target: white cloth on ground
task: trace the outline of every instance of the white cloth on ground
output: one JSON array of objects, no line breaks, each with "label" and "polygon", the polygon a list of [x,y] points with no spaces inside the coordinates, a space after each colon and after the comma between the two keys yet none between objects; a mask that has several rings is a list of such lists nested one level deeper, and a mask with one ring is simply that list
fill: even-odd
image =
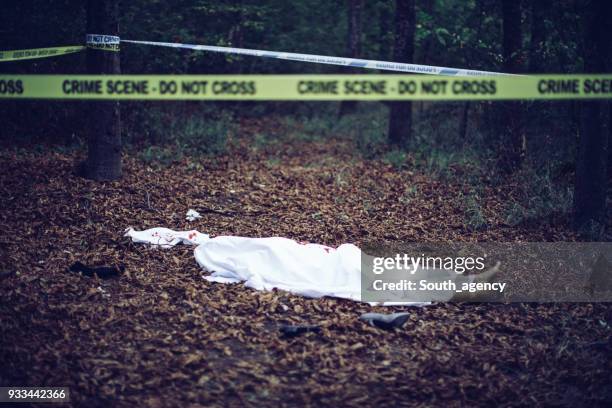
[{"label": "white cloth on ground", "polygon": [[190,209],[189,209],[186,214],[186,220],[191,222],[196,220],[202,218],[202,216],[196,210]]},{"label": "white cloth on ground", "polygon": [[[211,275],[204,277],[211,282],[228,283],[244,282],[246,286],[258,290],[270,290],[277,288],[301,295],[315,298],[327,296],[361,301],[361,250],[353,244],[343,244],[336,248],[318,244],[298,242],[287,238],[278,237],[262,238],[251,238],[232,236],[221,236],[213,238],[195,231],[175,231],[165,228],[154,228],[138,232],[129,227],[124,235],[132,238],[134,242],[152,244],[167,248],[179,243],[197,245],[194,252],[197,263]],[[392,304],[421,305],[424,303],[406,302]]]},{"label": "white cloth on ground", "polygon": [[210,239],[209,235],[200,233],[194,230],[190,231],[174,231],[167,228],[157,227],[141,231],[136,231],[131,228],[126,229],[125,236],[131,237],[133,242],[138,243],[143,243],[147,244],[158,245],[163,248],[170,248],[180,243],[190,245],[198,245]]}]

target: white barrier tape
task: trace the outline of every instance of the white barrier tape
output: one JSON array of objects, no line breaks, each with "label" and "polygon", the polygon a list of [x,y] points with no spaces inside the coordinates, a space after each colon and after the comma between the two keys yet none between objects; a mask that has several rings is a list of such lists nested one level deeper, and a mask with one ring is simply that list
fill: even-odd
[{"label": "white barrier tape", "polygon": [[215,46],[176,43],[145,41],[126,40],[120,42],[158,46],[188,49],[223,53],[236,54],[296,61],[344,66],[373,69],[392,71],[434,75],[464,77],[487,76],[522,76],[513,74],[494,72],[425,65],[401,63],[385,61],[358,59],[327,56],[307,54],[259,50],[239,48]]},{"label": "white barrier tape", "polygon": [[95,49],[110,51],[120,51],[120,37],[116,36],[109,35],[91,34],[86,34],[86,43],[87,47]]},{"label": "white barrier tape", "polygon": [[107,35],[93,34],[87,34],[86,37],[86,42],[88,45],[91,44],[120,44],[120,37],[116,36]]}]

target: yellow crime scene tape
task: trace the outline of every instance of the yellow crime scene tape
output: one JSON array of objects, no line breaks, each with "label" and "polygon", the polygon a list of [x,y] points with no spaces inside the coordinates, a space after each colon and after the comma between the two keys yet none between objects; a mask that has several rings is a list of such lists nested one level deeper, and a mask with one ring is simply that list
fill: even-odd
[{"label": "yellow crime scene tape", "polygon": [[67,46],[16,50],[0,51],[0,62],[10,61],[25,60],[49,57],[58,56],[82,51],[88,48],[97,49],[107,51],[120,51],[120,38],[117,36],[94,34],[86,34],[86,46]]},{"label": "yellow crime scene tape", "polygon": [[352,100],[366,101],[387,100],[456,101],[479,100],[552,100],[575,99],[612,99],[612,74],[590,75],[539,75],[515,77],[500,76],[471,78],[456,78],[402,74],[398,75],[0,75],[0,99],[127,100],[223,100],[266,101],[329,101]]},{"label": "yellow crime scene tape", "polygon": [[58,47],[0,52],[0,62],[62,55],[90,48],[108,51],[119,51],[121,42],[213,52],[236,54],[296,61],[395,71],[402,73],[390,75],[158,75],[0,75],[0,99],[74,99],[103,100],[183,100],[338,101],[342,100],[381,101],[413,100],[430,101],[603,99],[612,98],[612,74],[588,75],[517,75],[495,72],[328,56],[191,44],[122,40],[117,36],[101,34],[86,34],[86,46]]},{"label": "yellow crime scene tape", "polygon": [[7,61],[12,61],[33,59],[57,56],[74,53],[82,51],[87,47],[83,46],[64,46],[62,47],[54,47],[46,48],[28,49],[4,51],[0,51],[0,62]]}]

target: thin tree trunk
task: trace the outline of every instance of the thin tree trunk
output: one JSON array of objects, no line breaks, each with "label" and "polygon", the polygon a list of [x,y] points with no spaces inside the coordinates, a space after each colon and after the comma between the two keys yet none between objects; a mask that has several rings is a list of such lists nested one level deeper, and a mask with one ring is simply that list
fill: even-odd
[{"label": "thin tree trunk", "polygon": [[[501,153],[501,163],[503,171],[510,172],[519,167],[525,154],[524,149],[525,145],[522,112],[522,106],[520,102],[507,102],[502,105],[503,123],[504,138],[502,140],[503,146]],[[503,43],[504,71],[511,73],[518,73],[522,71],[522,56],[521,51],[522,47],[521,16],[520,2],[516,0],[502,0],[503,26]]]},{"label": "thin tree trunk", "polygon": [[515,73],[521,71],[521,49],[522,45],[521,28],[521,16],[520,1],[514,0],[502,0],[503,26],[503,47],[504,69]]},{"label": "thin tree trunk", "polygon": [[[381,40],[380,44],[378,44],[378,50],[380,58],[384,60],[388,60],[392,58],[391,51],[391,45],[389,39],[391,37],[392,29],[392,13],[389,7],[381,7],[380,9],[378,25],[378,36]],[[390,2],[388,1],[382,4],[390,4]]]},{"label": "thin tree trunk", "polygon": [[[394,61],[408,63],[412,63],[414,51],[415,23],[415,0],[396,0],[395,28],[394,37]],[[412,116],[412,102],[393,102],[390,108],[389,131],[389,141],[392,145],[407,148],[411,138]]]},{"label": "thin tree trunk", "polygon": [[[466,101],[463,106],[462,113],[459,130],[459,136],[461,141],[465,144],[467,141],[468,130],[469,120],[469,115],[472,104],[470,101]],[[476,1],[474,13],[475,12],[477,16],[476,29],[476,38],[481,38],[483,22],[483,19],[481,18],[483,10],[483,6],[482,1]],[[478,58],[478,53],[476,53],[472,50],[465,50],[465,56],[466,61],[470,61]],[[432,10],[433,12],[433,5]]]},{"label": "thin tree trunk", "polygon": [[[431,51],[433,42],[433,36],[431,35],[426,37],[418,49],[415,49],[416,60],[423,64],[440,65],[436,59],[436,55],[431,55]],[[436,21],[435,10],[436,1],[425,1],[420,4],[421,12],[428,16],[432,21]],[[420,101],[416,103],[417,118],[418,116],[420,118],[425,110],[425,101]],[[433,29],[432,25],[429,29]],[[420,48],[421,52],[419,53]]]},{"label": "thin tree trunk", "polygon": [[[362,17],[364,5],[364,0],[347,0],[348,12],[348,49],[349,57],[353,58],[357,58],[361,57],[361,44],[362,22]],[[340,116],[354,112],[356,108],[357,102],[355,101],[342,101],[340,108]]]},{"label": "thin tree trunk", "polygon": [[[607,181],[608,137],[605,124],[608,108],[604,102],[599,101],[582,102],[580,142],[578,158],[576,169],[576,180],[574,202],[574,219],[576,229],[590,239],[597,239],[601,238],[605,225]],[[598,73],[605,72],[607,56],[609,52],[607,41],[610,28],[609,18],[611,5],[607,0],[592,0],[587,2],[584,15],[584,42],[583,46],[584,72],[589,73]]]},{"label": "thin tree trunk", "polygon": [[[85,177],[96,180],[112,180],[120,178],[122,174],[121,163],[121,128],[119,103],[115,101],[105,101],[88,103],[89,128],[88,133],[88,156],[83,168]],[[119,35],[118,14],[118,0],[87,0],[87,25],[88,33],[92,34]],[[87,52],[87,73],[92,74],[120,74],[120,57],[118,52],[94,49],[89,48]]]},{"label": "thin tree trunk", "polygon": [[[545,48],[547,40],[547,35],[545,22],[551,9],[550,0],[531,1],[531,31],[529,49],[529,73],[541,73],[546,72],[545,55]],[[547,147],[550,129],[538,126],[525,126],[525,133],[526,137],[530,142],[530,147],[538,152]],[[540,123],[540,118],[550,114],[551,104],[544,101],[535,101],[531,102],[527,102],[528,107],[524,113],[528,124]]]},{"label": "thin tree trunk", "polygon": [[549,0],[540,0],[531,2],[531,10],[532,14],[530,47],[529,66],[529,73],[539,73],[543,72],[544,64],[544,47],[547,39],[545,21],[551,5]]},{"label": "thin tree trunk", "polygon": [[467,135],[468,124],[469,116],[470,102],[468,101],[469,102],[465,102],[462,111],[462,115],[460,123],[460,139],[464,142],[466,141]]}]

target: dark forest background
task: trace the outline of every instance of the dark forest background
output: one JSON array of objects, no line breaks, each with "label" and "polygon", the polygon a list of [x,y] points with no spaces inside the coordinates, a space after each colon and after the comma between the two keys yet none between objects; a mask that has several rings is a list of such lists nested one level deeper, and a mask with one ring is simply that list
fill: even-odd
[{"label": "dark forest background", "polygon": [[[138,230],[161,226],[219,236],[280,237],[334,246],[349,242],[363,248],[385,244],[448,242],[563,242],[612,239],[609,184],[610,101],[398,102],[153,102],[0,100],[0,386],[69,386],[72,407],[311,406],[507,406],[612,407],[612,309],[609,303],[438,303],[425,307],[379,306],[328,297],[313,299],[280,290],[264,291],[206,281],[193,256],[193,247],[180,244],[168,251],[132,243],[123,233],[130,226]],[[2,0],[0,15],[0,50],[84,44],[86,33],[119,34],[125,39],[193,43],[364,58],[518,73],[611,73],[612,0],[350,0],[346,1],[112,0]],[[142,74],[380,73],[371,70],[125,44],[119,53],[90,49],[78,54],[17,62],[0,62],[0,73],[111,73]],[[606,253],[574,272],[578,280],[558,280],[569,289],[607,294],[612,260]],[[512,265],[518,260],[531,268],[515,290],[531,293],[552,280],[557,266],[521,256],[501,266],[508,275],[519,277]],[[368,312],[409,312],[404,327],[387,331],[358,320]],[[185,220],[187,209],[200,211],[201,220]],[[111,277],[88,276],[92,268],[113,273]]]},{"label": "dark forest background", "polygon": [[[149,164],[157,166],[172,163],[186,155],[215,155],[225,153],[233,138],[248,133],[242,125],[250,120],[273,119],[249,137],[256,146],[290,141],[289,134],[300,139],[342,138],[355,143],[355,153],[367,159],[380,158],[399,168],[412,164],[442,178],[450,175],[456,165],[493,180],[515,174],[525,183],[523,200],[508,205],[507,216],[510,223],[571,212],[581,127],[581,103],[573,101],[555,102],[524,101],[511,103],[476,102],[403,104],[413,113],[397,144],[389,133],[391,103],[271,102],[135,102],[121,103],[123,146]],[[424,64],[521,73],[580,73],[594,70],[586,55],[596,55],[605,71],[608,59],[586,38],[598,17],[590,0],[530,1],[473,0],[401,1],[280,1],[137,0],[119,2],[120,36],[125,39],[192,43],[389,60],[404,60]],[[160,74],[371,73],[359,69],[125,44],[121,47],[121,72],[127,74]],[[82,149],[91,123],[83,111],[89,106],[86,102],[34,101],[0,101],[1,142],[9,147]],[[0,18],[2,49],[13,49],[82,44],[86,30],[86,1],[24,1],[6,0]],[[62,57],[1,64],[0,73],[86,73],[86,54],[80,53]],[[597,111],[599,138],[608,138],[609,108]],[[599,27],[592,38],[598,38],[606,27]],[[403,21],[414,22],[403,26],[397,22],[401,12]],[[398,44],[398,37],[411,40],[408,44]],[[599,237],[602,227],[599,221],[595,228]],[[400,109],[402,119],[408,114]]]}]

